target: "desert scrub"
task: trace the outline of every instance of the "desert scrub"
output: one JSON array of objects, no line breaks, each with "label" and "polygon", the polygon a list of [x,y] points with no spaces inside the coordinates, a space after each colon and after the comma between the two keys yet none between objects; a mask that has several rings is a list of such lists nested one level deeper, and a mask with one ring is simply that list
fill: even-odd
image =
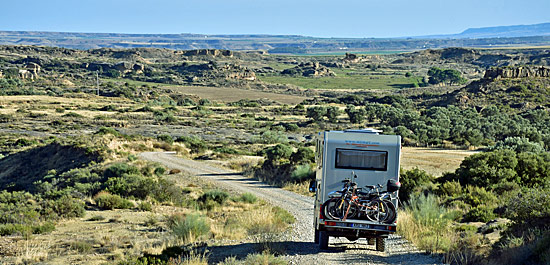
[{"label": "desert scrub", "polygon": [[137,207],[139,209],[137,210],[144,211],[152,211],[152,205],[151,203],[146,201],[143,201],[139,203]]},{"label": "desert scrub", "polygon": [[250,204],[256,203],[257,202],[257,198],[254,194],[250,193],[244,193],[237,197],[233,197],[232,200],[236,202],[242,202]]},{"label": "desert scrub", "polygon": [[107,210],[118,209],[128,209],[134,207],[133,203],[115,194],[115,195],[108,193],[110,192],[103,191],[94,196],[94,199],[96,203],[96,204],[99,208]]},{"label": "desert scrub", "polygon": [[201,209],[205,209],[210,210],[214,209],[215,207],[223,205],[227,200],[229,198],[229,194],[227,192],[220,190],[210,190],[201,195],[198,199],[199,204]]},{"label": "desert scrub", "polygon": [[175,215],[171,216],[168,220],[168,225],[173,235],[181,242],[186,243],[190,243],[204,239],[208,237],[210,233],[210,226],[207,221],[206,217],[203,216],[198,213],[191,213],[186,215]]},{"label": "desert scrub", "polygon": [[176,142],[179,142],[184,143],[187,148],[189,148],[191,153],[194,154],[198,154],[202,153],[208,149],[208,147],[207,143],[203,140],[195,136],[191,137],[187,136],[181,136],[176,139]]}]

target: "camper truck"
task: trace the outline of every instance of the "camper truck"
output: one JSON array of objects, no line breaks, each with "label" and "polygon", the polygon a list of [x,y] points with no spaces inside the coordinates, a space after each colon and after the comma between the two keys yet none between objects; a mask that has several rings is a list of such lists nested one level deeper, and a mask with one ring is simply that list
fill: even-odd
[{"label": "camper truck", "polygon": [[328,249],[329,237],[344,237],[354,242],[360,238],[366,238],[369,245],[376,244],[377,251],[385,251],[385,240],[389,234],[396,232],[397,211],[395,209],[395,219],[390,222],[384,222],[368,220],[361,218],[327,218],[325,205],[334,193],[342,190],[343,184],[348,179],[355,183],[358,190],[371,190],[375,187],[381,192],[385,191],[388,199],[397,210],[398,196],[398,191],[387,188],[390,182],[399,184],[401,137],[397,135],[380,135],[380,131],[372,129],[362,130],[330,131],[320,132],[316,138],[316,161],[317,165],[316,178],[310,185],[310,191],[315,193],[314,223],[315,233],[315,243],[319,244],[320,249]]}]

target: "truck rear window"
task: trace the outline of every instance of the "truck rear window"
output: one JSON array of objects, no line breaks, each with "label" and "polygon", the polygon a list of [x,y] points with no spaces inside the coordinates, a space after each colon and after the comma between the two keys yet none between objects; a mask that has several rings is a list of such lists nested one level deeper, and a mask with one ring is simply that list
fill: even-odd
[{"label": "truck rear window", "polygon": [[336,149],[336,168],[354,169],[363,170],[372,170],[387,171],[387,151],[356,150],[350,149]]}]

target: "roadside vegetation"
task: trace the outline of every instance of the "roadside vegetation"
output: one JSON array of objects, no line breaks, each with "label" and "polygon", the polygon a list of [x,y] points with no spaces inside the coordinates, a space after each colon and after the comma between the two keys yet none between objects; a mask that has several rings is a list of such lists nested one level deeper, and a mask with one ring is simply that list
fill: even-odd
[{"label": "roadside vegetation", "polygon": [[407,171],[402,174],[401,178],[404,189],[400,193],[400,199],[405,204],[400,216],[398,231],[418,247],[431,253],[442,253],[446,263],[457,264],[543,264],[548,262],[548,229],[547,222],[550,214],[547,195],[549,186],[548,177],[550,173],[550,156],[538,146],[531,143],[525,139],[510,139],[504,142],[499,142],[489,151],[473,155],[464,159],[459,168],[440,177],[436,178],[418,169]]}]

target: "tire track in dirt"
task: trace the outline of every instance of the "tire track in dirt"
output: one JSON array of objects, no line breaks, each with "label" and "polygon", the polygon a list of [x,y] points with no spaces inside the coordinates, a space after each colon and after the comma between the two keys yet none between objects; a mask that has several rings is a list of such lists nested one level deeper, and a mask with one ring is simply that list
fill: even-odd
[{"label": "tire track in dirt", "polygon": [[144,159],[162,164],[169,168],[179,170],[212,181],[229,190],[239,193],[250,192],[273,205],[278,206],[290,212],[297,219],[290,231],[282,235],[279,244],[285,248],[286,255],[284,257],[291,264],[439,264],[435,258],[423,254],[405,240],[396,235],[392,235],[386,240],[387,251],[383,253],[375,251],[373,246],[368,246],[366,240],[361,239],[355,242],[351,242],[346,239],[330,238],[329,251],[319,252],[317,245],[313,243],[313,198],[302,196],[243,176],[238,172],[212,166],[205,163],[177,157],[172,153],[147,152],[139,155]]}]

